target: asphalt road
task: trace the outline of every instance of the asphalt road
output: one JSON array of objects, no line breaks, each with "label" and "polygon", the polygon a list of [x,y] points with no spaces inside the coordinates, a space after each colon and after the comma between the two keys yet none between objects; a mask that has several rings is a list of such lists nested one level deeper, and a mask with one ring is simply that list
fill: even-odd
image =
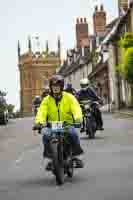
[{"label": "asphalt road", "polygon": [[88,200],[86,199],[95,200],[133,200],[133,119],[119,119],[110,115],[106,114],[104,116],[105,131],[97,133],[97,136],[95,140],[88,140],[85,134],[81,134],[81,142],[85,152],[83,159],[85,163],[84,169],[75,170],[73,180],[66,178],[64,185],[60,187],[56,185],[54,177],[51,173],[46,172],[44,167],[47,160],[43,162],[42,157],[41,136],[34,137],[31,131],[32,119],[28,118],[25,119],[13,120],[6,126],[0,126],[0,200],[69,200]]}]

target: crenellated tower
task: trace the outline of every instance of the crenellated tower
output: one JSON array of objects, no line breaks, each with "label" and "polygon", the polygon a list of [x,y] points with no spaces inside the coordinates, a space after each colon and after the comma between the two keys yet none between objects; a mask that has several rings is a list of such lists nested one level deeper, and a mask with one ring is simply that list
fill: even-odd
[{"label": "crenellated tower", "polygon": [[48,42],[46,42],[46,47],[45,51],[39,51],[33,52],[32,47],[32,42],[30,37],[28,37],[28,51],[23,54],[21,54],[20,49],[20,44],[18,41],[18,64],[20,75],[20,101],[21,109],[20,107],[22,117],[27,116],[31,116],[32,114],[32,104],[33,98],[37,95],[41,95],[45,86],[48,84],[48,80],[52,75],[56,73],[57,66],[58,68],[60,64],[60,59],[59,48],[57,52],[51,52],[49,51]]}]

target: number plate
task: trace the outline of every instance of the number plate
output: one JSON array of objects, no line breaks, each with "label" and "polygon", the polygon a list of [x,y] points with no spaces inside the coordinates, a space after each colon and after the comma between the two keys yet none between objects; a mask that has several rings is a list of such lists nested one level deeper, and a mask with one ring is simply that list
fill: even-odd
[{"label": "number plate", "polygon": [[52,130],[59,130],[63,128],[63,123],[61,122],[52,122]]}]

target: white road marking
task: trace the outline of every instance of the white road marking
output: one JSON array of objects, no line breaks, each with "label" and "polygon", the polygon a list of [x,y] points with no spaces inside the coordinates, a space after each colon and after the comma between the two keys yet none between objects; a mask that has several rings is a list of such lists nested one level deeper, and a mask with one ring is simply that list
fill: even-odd
[{"label": "white road marking", "polygon": [[24,154],[23,152],[15,162],[17,164],[19,164],[23,159]]}]

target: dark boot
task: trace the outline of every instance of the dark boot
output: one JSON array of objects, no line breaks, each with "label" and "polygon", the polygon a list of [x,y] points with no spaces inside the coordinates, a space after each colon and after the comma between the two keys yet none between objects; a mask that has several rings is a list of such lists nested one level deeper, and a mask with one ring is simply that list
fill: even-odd
[{"label": "dark boot", "polygon": [[52,171],[53,169],[53,165],[52,161],[49,161],[47,164],[45,169],[48,171]]},{"label": "dark boot", "polygon": [[97,120],[98,128],[97,129],[102,131],[103,129],[104,131],[103,125],[103,121],[101,112],[98,110],[97,111]]},{"label": "dark boot", "polygon": [[83,154],[84,152],[80,145],[81,144],[74,144],[73,147],[73,151],[72,155],[75,156]]},{"label": "dark boot", "polygon": [[80,130],[81,134],[83,132],[85,132],[85,130],[83,126]]},{"label": "dark boot", "polygon": [[85,132],[85,119],[83,118],[82,126],[80,132],[82,132],[80,133]]},{"label": "dark boot", "polygon": [[102,126],[98,128],[100,129],[97,129],[103,131],[104,129]]},{"label": "dark boot", "polygon": [[46,158],[47,156],[47,152],[45,147],[43,153],[43,158]]}]

